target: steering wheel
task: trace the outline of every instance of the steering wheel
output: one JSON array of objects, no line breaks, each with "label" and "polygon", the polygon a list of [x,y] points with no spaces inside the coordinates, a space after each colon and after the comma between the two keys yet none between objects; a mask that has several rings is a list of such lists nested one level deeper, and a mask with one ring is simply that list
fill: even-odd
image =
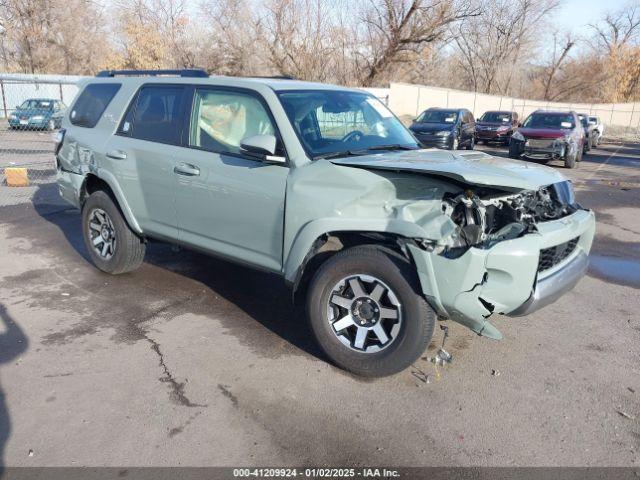
[{"label": "steering wheel", "polygon": [[358,140],[364,136],[363,132],[358,130],[354,130],[345,135],[341,140],[341,142],[347,143],[353,140]]}]

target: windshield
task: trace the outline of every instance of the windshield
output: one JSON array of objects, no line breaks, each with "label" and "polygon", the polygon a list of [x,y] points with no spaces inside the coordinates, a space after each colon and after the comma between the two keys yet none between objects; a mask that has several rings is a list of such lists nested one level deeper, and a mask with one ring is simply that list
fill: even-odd
[{"label": "windshield", "polygon": [[49,110],[53,108],[53,102],[49,100],[40,100],[30,99],[25,101],[20,105],[19,109],[42,109]]},{"label": "windshield", "polygon": [[574,118],[572,114],[544,113],[537,113],[529,116],[525,121],[523,125],[526,128],[557,129],[570,129],[575,127]]},{"label": "windshield", "polygon": [[480,119],[481,122],[496,123],[507,123],[511,121],[511,114],[508,112],[485,112]]},{"label": "windshield", "polygon": [[596,124],[600,122],[599,121],[598,117],[594,117],[593,116],[589,117],[589,122]]},{"label": "windshield", "polygon": [[404,126],[387,108],[380,100],[366,93],[332,90],[280,92],[279,97],[288,117],[305,148],[313,158],[354,154],[371,149],[390,149],[419,148],[413,136]]},{"label": "windshield", "polygon": [[452,124],[456,122],[458,116],[458,112],[454,110],[426,110],[420,115],[416,121],[419,123],[450,123]]}]

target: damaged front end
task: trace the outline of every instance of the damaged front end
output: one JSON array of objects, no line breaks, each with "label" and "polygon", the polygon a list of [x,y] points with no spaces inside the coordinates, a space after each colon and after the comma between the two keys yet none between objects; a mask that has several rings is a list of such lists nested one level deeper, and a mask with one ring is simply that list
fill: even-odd
[{"label": "damaged front end", "polygon": [[451,218],[457,227],[444,251],[444,255],[450,258],[457,258],[473,246],[479,248],[489,248],[499,242],[520,237],[528,233],[536,232],[536,223],[559,219],[575,212],[580,207],[575,202],[569,182],[560,182],[537,190],[508,194],[486,190],[475,190],[470,188],[456,195],[446,194],[442,204],[443,213]]},{"label": "damaged front end", "polygon": [[[478,334],[499,340],[503,336],[488,320],[492,315],[513,313],[527,306],[527,314],[550,301],[531,304],[541,280],[559,271],[580,256],[586,258],[593,238],[594,224],[593,213],[581,208],[575,201],[570,183],[565,181],[533,190],[508,193],[490,188],[475,188],[469,185],[459,192],[446,194],[442,200],[442,213],[455,225],[451,234],[435,242],[424,240],[410,247],[425,294],[428,300],[442,317],[450,318],[468,327]],[[560,294],[573,286],[584,272],[576,268],[571,279],[560,279]],[[543,264],[541,252],[551,249],[558,250],[562,249],[551,266]]]}]

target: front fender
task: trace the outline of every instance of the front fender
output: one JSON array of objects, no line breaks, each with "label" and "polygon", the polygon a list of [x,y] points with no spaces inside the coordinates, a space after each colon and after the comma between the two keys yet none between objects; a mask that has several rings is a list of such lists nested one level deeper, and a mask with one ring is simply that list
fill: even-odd
[{"label": "front fender", "polygon": [[415,223],[396,219],[354,218],[322,218],[307,223],[296,235],[284,263],[284,275],[287,282],[294,283],[300,270],[304,264],[305,258],[312,248],[315,241],[322,235],[333,232],[370,232],[389,233],[408,238],[424,238],[424,230]]}]

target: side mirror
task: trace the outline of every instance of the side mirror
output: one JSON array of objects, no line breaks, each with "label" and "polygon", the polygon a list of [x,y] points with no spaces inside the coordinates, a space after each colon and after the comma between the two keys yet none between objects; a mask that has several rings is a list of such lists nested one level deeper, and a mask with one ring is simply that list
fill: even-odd
[{"label": "side mirror", "polygon": [[247,137],[242,140],[240,146],[242,150],[250,154],[261,157],[265,161],[276,163],[285,163],[285,157],[275,156],[277,141],[276,137],[273,135],[255,135],[253,136]]}]

